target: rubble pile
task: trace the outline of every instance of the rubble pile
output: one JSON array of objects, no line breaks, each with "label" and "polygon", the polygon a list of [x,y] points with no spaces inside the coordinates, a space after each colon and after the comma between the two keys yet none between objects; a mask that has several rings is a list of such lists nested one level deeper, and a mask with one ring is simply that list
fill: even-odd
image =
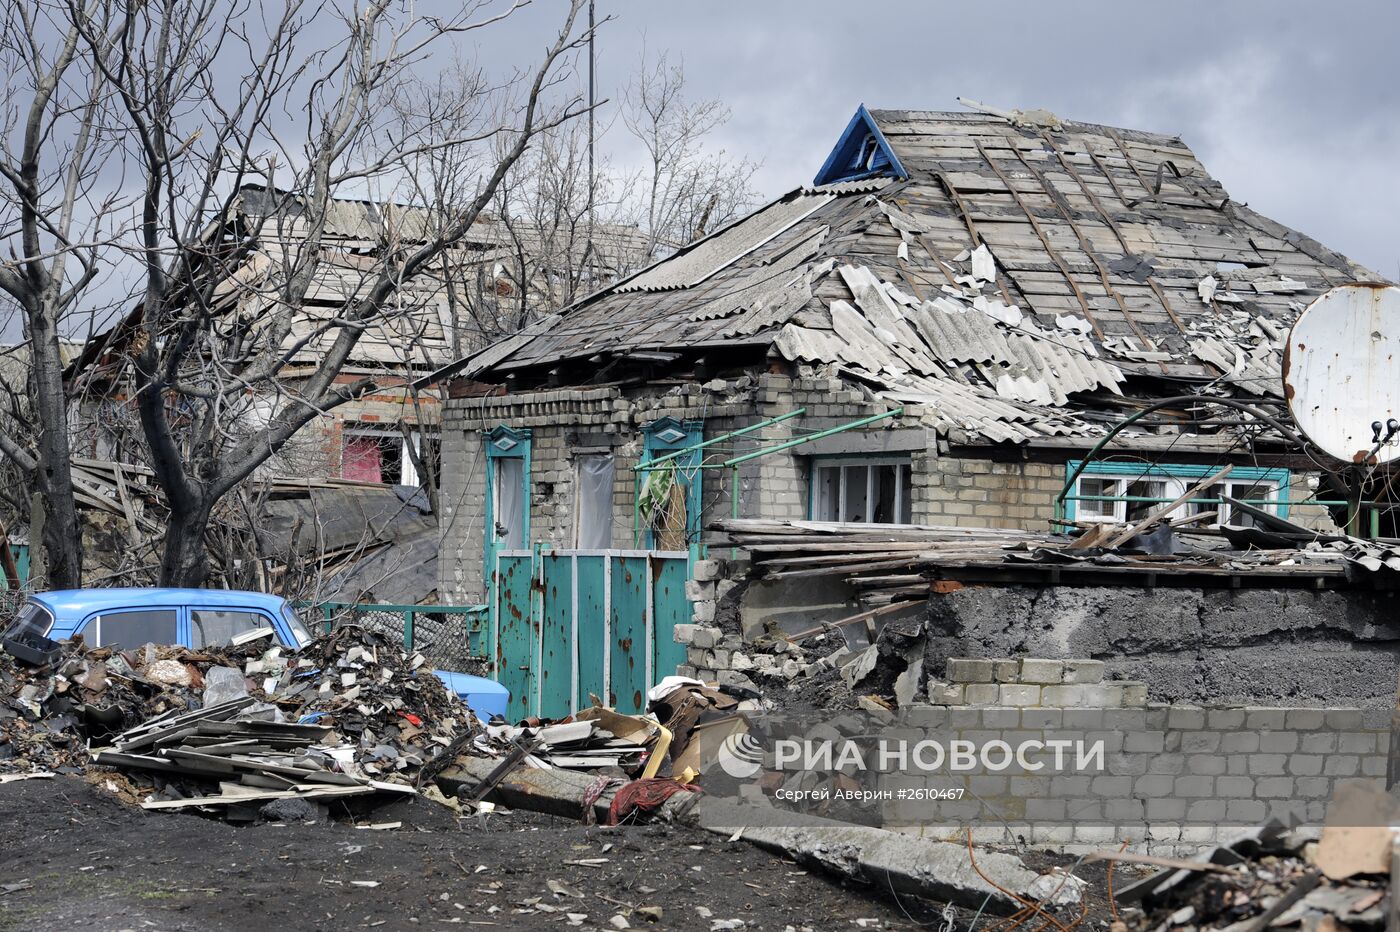
[{"label": "rubble pile", "polygon": [[648,759],[648,745],[654,745],[655,729],[639,718],[613,713],[613,718],[623,722],[622,726],[584,717],[586,713],[596,713],[604,710],[589,709],[566,721],[517,726],[487,725],[488,754],[506,747],[522,745],[530,749],[524,756],[524,765],[546,769],[555,768],[590,770],[615,768],[624,772],[639,771]]},{"label": "rubble pile", "polygon": [[515,768],[588,772],[606,778],[649,780],[662,774],[683,785],[699,778],[702,762],[700,737],[721,740],[734,730],[747,730],[741,713],[760,711],[762,704],[752,692],[731,686],[711,686],[689,677],[668,676],[648,692],[648,711],[642,715],[627,715],[598,704],[557,720],[531,718],[517,725],[490,724],[473,740],[477,755],[501,760],[500,778]]},{"label": "rubble pile", "polygon": [[245,654],[263,649],[256,646],[194,652],[181,648],[149,645],[137,650],[87,649],[79,640],[63,643],[57,660],[41,668],[28,665],[0,650],[0,772],[18,773],[39,770],[77,773],[90,765],[87,743],[173,710],[188,710],[201,705],[206,673],[211,667],[240,664]]},{"label": "rubble pile", "polygon": [[333,727],[343,742],[355,748],[355,763],[364,774],[393,782],[416,783],[420,769],[449,750],[465,733],[478,734],[481,727],[469,709],[455,697],[431,671],[422,653],[407,655],[394,636],[352,625],[342,625],[292,654],[277,646],[245,665],[244,672],[267,701],[301,722]]},{"label": "rubble pile", "polygon": [[[316,799],[412,789],[360,778],[352,773],[353,749],[337,747],[339,738],[329,726],[280,722],[276,708],[247,696],[183,714],[168,713],[116,736],[114,748],[97,750],[92,757],[97,764],[147,772],[155,776],[157,790],[143,800],[143,809],[178,808],[189,806],[241,806],[291,798]],[[217,782],[217,792],[209,793],[193,787],[208,782]]]},{"label": "rubble pile", "polygon": [[1317,831],[1287,828],[1273,821],[1225,846],[1215,848],[1197,862],[1169,867],[1121,889],[1115,898],[1129,926],[1137,930],[1272,929],[1337,930],[1383,928],[1390,908],[1390,852],[1394,842],[1390,828],[1325,828],[1320,841]]},{"label": "rubble pile", "polygon": [[135,650],[87,649],[79,639],[61,643],[57,660],[37,668],[0,652],[0,772],[82,772],[94,765],[116,767],[149,780],[143,804],[152,809],[189,805],[238,807],[241,802],[412,791],[483,732],[479,721],[434,675],[422,654],[406,655],[394,638],[347,624],[295,651],[269,642],[267,635],[227,648],[199,650],[149,645]]}]

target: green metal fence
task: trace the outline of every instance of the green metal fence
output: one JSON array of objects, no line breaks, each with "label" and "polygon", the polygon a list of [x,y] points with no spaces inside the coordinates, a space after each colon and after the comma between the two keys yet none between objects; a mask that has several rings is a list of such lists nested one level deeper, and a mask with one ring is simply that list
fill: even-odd
[{"label": "green metal fence", "polygon": [[388,633],[402,639],[406,651],[422,653],[434,669],[488,675],[492,673],[490,658],[495,656],[495,647],[487,605],[453,606],[327,602],[311,606],[303,606],[303,610],[327,632],[341,624],[353,624]]}]

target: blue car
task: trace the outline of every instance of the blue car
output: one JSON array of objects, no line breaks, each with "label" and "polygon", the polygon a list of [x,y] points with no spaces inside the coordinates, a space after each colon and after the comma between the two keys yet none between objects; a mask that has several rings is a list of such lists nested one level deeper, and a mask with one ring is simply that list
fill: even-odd
[{"label": "blue car", "polygon": [[[82,634],[87,645],[130,649],[149,643],[179,645],[194,649],[228,644],[237,637],[270,627],[281,644],[295,650],[309,642],[310,634],[285,598],[247,591],[164,588],[114,588],[53,591],[31,595],[21,609],[7,636],[45,636],[55,641]],[[505,715],[510,691],[490,679],[448,671],[433,672],[484,721],[494,714]]]}]

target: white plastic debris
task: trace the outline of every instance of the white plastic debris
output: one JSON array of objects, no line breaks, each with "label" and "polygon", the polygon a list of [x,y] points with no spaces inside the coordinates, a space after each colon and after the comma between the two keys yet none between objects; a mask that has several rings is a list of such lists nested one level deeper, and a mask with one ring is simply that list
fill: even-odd
[{"label": "white plastic debris", "polygon": [[1057,328],[1083,334],[1091,333],[1093,328],[1089,321],[1084,318],[1070,314],[1069,315],[1057,316],[1055,321]]},{"label": "white plastic debris", "polygon": [[1213,275],[1207,275],[1198,282],[1198,294],[1203,304],[1210,305],[1217,291],[1218,283]]},{"label": "white plastic debris", "polygon": [[981,281],[995,281],[995,260],[991,252],[984,243],[976,248],[970,255],[972,275]]}]

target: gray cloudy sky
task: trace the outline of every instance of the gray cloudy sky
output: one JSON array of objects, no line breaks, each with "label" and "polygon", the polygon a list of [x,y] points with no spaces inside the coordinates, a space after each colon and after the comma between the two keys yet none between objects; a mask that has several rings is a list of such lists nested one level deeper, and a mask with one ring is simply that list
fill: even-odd
[{"label": "gray cloudy sky", "polygon": [[[646,50],[682,56],[693,93],[723,98],[734,115],[715,141],[731,151],[764,160],[758,186],[770,196],[810,180],[858,103],[887,108],[956,110],[959,95],[1007,108],[1048,107],[1063,118],[1180,134],[1236,199],[1305,232],[1392,279],[1400,275],[1400,167],[1395,156],[1400,134],[1400,3],[1339,0],[1153,3],[1076,0],[947,3],[891,0],[869,5],[789,0],[597,0],[598,16],[614,16],[599,35],[599,80],[603,92],[614,92]],[[485,64],[496,66],[536,53],[559,10],[557,0],[537,0],[535,5],[492,31],[490,46],[477,49]]]}]

